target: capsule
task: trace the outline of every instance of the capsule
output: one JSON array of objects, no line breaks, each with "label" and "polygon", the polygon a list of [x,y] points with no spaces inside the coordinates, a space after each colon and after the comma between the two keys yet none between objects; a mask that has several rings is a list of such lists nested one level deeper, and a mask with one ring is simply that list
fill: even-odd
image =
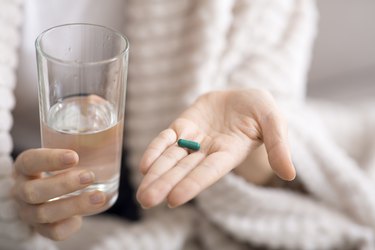
[{"label": "capsule", "polygon": [[178,143],[178,146],[182,147],[196,151],[198,151],[200,148],[200,144],[197,142],[189,140],[181,139],[179,139],[177,143]]}]

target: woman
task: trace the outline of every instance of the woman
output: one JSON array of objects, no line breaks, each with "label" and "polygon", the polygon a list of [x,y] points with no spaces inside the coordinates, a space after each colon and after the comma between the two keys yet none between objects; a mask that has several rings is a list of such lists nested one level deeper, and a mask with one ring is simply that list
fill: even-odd
[{"label": "woman", "polygon": [[[125,145],[129,152],[128,162],[134,173],[134,182],[140,185],[136,196],[144,208],[154,207],[166,199],[170,207],[182,205],[225,175],[220,181],[197,197],[195,204],[171,210],[163,206],[144,212],[141,221],[131,225],[124,221],[102,220],[98,222],[91,218],[91,227],[100,232],[91,243],[98,249],[182,249],[193,246],[205,249],[248,249],[255,245],[293,249],[327,249],[344,246],[346,240],[354,246],[369,246],[373,241],[369,235],[373,221],[364,221],[361,212],[351,210],[355,203],[350,197],[344,200],[332,199],[337,193],[345,191],[345,187],[339,179],[329,186],[324,178],[338,172],[337,162],[330,162],[320,147],[322,143],[343,160],[334,142],[323,138],[325,129],[316,124],[317,131],[310,131],[305,125],[316,119],[304,104],[304,85],[312,40],[314,36],[316,15],[312,0],[276,1],[134,1],[79,2],[26,1],[22,12],[21,1],[11,0],[0,4],[5,15],[0,26],[5,46],[2,68],[9,76],[6,82],[4,96],[12,100],[12,73],[16,68],[16,42],[20,35],[17,27],[23,27],[23,38],[27,36],[32,25],[49,26],[66,22],[93,22],[124,30],[131,43]],[[15,162],[15,183],[12,197],[5,196],[10,208],[17,199],[20,221],[14,213],[4,213],[2,223],[12,230],[1,232],[4,246],[17,249],[55,247],[49,240],[21,231],[29,225],[37,232],[49,238],[60,240],[74,235],[81,225],[81,214],[98,210],[106,198],[100,193],[89,194],[61,202],[45,202],[51,197],[82,187],[77,172],[54,181],[59,193],[48,191],[49,180],[36,178],[38,174],[51,168],[69,168],[78,163],[77,154],[65,150],[35,149],[22,152]],[[306,189],[320,201],[281,189],[266,189],[262,187],[272,179],[262,147],[257,154],[253,151],[263,141],[267,150],[270,165],[280,177],[290,180],[295,176],[286,141],[286,130],[278,108],[283,110],[291,125],[294,161]],[[16,148],[21,151],[34,145],[25,145],[25,139],[17,125],[22,126],[26,117],[21,113],[36,114],[27,103],[27,97],[35,102],[37,96],[24,96],[26,86],[37,86],[29,82],[26,43],[21,48],[18,84],[15,94],[19,102],[15,111],[14,137]],[[361,204],[366,204],[366,210],[375,206],[365,198],[373,190],[366,185],[370,181],[345,162],[358,184],[354,188],[359,194]],[[182,136],[202,142],[202,154],[188,154],[185,150],[172,145]],[[84,227],[81,233],[86,234],[85,242],[96,233]],[[35,132],[25,131],[25,135],[35,134],[36,126],[26,125]],[[5,103],[3,109],[10,110],[13,103]],[[293,237],[301,231],[307,239]],[[98,230],[106,225],[116,231]],[[65,163],[58,160],[68,152]],[[9,180],[9,170],[2,179]],[[139,163],[143,178],[136,169]],[[11,164],[8,157],[4,156],[6,163]],[[4,125],[4,131],[9,131],[9,126]],[[322,187],[314,186],[318,180]],[[276,105],[269,92],[276,98]],[[145,146],[155,137],[149,147]],[[2,151],[9,152],[9,146]],[[254,173],[261,173],[254,179]],[[323,219],[334,223],[325,223]]]}]

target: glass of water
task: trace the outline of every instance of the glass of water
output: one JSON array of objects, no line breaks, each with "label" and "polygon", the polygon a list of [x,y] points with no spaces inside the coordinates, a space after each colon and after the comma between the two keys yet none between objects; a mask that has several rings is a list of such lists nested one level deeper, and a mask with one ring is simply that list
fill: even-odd
[{"label": "glass of water", "polygon": [[[79,163],[77,167],[90,170],[95,174],[96,182],[92,185],[82,190],[54,199],[58,199],[88,191],[99,190],[107,194],[107,203],[103,210],[108,208],[116,201],[118,193],[122,145],[127,75],[127,67],[129,44],[127,39],[120,33],[102,26],[87,24],[66,24],[48,29],[38,36],[35,44],[37,55],[39,107],[41,130],[42,147],[51,148],[71,149],[77,152],[79,156]],[[57,171],[46,175],[58,174]]]}]

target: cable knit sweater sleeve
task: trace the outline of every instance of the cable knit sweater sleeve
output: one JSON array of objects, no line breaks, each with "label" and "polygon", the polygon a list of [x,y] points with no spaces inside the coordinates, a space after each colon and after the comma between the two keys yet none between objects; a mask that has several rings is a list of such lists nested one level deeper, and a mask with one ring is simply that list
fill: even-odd
[{"label": "cable knit sweater sleeve", "polygon": [[303,100],[305,96],[306,74],[310,61],[310,56],[317,26],[317,12],[313,0],[291,0],[283,1],[263,0],[255,1],[237,1],[233,8],[233,20],[229,30],[228,43],[221,64],[221,71],[224,72],[225,82],[234,87],[246,87],[263,88],[272,92],[276,98],[287,97],[288,99]]},{"label": "cable knit sweater sleeve", "polygon": [[222,81],[227,83],[232,87],[247,87],[264,88],[271,91],[285,112],[287,119],[290,123],[290,137],[293,157],[300,179],[315,198],[300,195],[292,191],[255,186],[233,174],[227,176],[198,197],[198,205],[207,216],[220,228],[224,230],[240,241],[273,248],[292,249],[334,249],[338,248],[373,249],[374,239],[371,229],[374,205],[374,200],[370,198],[375,186],[359,171],[359,167],[338,148],[325,132],[324,127],[319,125],[318,119],[304,104],[305,80],[311,52],[312,43],[315,33],[317,16],[313,1],[307,0],[271,1],[238,1],[234,8],[234,15],[228,43],[228,49],[224,55],[222,63]]},{"label": "cable knit sweater sleeve", "polygon": [[22,19],[22,0],[4,0],[0,2],[0,122],[0,216],[0,249],[30,249],[30,245],[34,249],[56,249],[50,242],[33,233],[31,229],[17,218],[15,203],[10,194],[13,183],[12,174],[13,161],[10,155],[12,148],[12,140],[10,134],[12,123],[11,111],[15,103],[13,92],[16,80],[15,73],[17,65],[17,49],[20,41],[19,30]]},{"label": "cable knit sweater sleeve", "polygon": [[27,228],[24,228],[14,235],[9,228],[14,228],[23,227],[17,221],[17,216],[14,211],[14,203],[10,198],[10,193],[13,182],[11,175],[13,163],[10,154],[12,147],[12,141],[9,133],[12,123],[11,109],[13,108],[15,102],[14,97],[12,92],[15,85],[15,72],[17,64],[17,46],[19,42],[19,38],[18,29],[21,23],[21,2],[9,1],[2,1],[0,7],[0,121],[0,165],[0,197],[1,201],[0,206],[0,218],[1,220],[0,235],[4,237],[10,236],[17,240],[26,236],[28,232]]}]

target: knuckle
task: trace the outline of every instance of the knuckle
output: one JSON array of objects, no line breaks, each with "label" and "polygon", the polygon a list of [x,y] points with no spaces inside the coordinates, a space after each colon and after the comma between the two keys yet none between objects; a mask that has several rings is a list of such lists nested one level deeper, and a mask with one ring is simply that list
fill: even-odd
[{"label": "knuckle", "polygon": [[159,137],[166,137],[168,134],[168,130],[165,130],[161,131],[159,135],[161,136]]},{"label": "knuckle", "polygon": [[189,177],[186,177],[186,183],[188,183],[191,188],[191,190],[194,190],[195,192],[199,192],[198,191],[203,189],[203,187],[201,183],[195,178],[191,176],[187,176]]},{"label": "knuckle", "polygon": [[160,132],[159,137],[164,140],[169,140],[171,136],[171,130],[169,129],[165,129],[167,130],[162,130],[164,131]]},{"label": "knuckle", "polygon": [[62,241],[68,239],[72,234],[80,229],[82,225],[82,218],[79,216],[74,216],[62,222],[51,224],[48,227],[48,237],[53,240],[56,241]]},{"label": "knuckle", "polygon": [[20,173],[28,172],[29,164],[32,160],[32,157],[28,149],[28,151],[23,152],[19,157],[19,160],[20,164],[16,164],[16,171]]},{"label": "knuckle", "polygon": [[180,162],[173,168],[177,169],[181,169],[179,170],[183,171],[191,169],[191,164],[189,164],[185,162]]},{"label": "knuckle", "polygon": [[35,220],[39,223],[50,223],[51,221],[48,215],[47,207],[42,205],[35,208]]},{"label": "knuckle", "polygon": [[[179,155],[175,153],[177,152],[172,150],[168,150],[164,152],[163,155],[167,160],[173,161],[177,161],[179,160],[178,156]],[[180,151],[180,148],[179,149]]]},{"label": "knuckle", "polygon": [[173,184],[172,184],[170,179],[164,178],[163,178],[152,186],[154,187],[153,188],[158,195],[167,193],[173,188]]},{"label": "knuckle", "polygon": [[163,154],[165,158],[173,160],[175,158],[175,154],[174,153],[169,151],[165,151],[164,154]]},{"label": "knuckle", "polygon": [[49,238],[55,241],[61,241],[66,239],[67,237],[67,235],[63,233],[59,225],[60,224],[56,224],[52,226],[51,225],[49,232]]},{"label": "knuckle", "polygon": [[38,199],[39,197],[38,193],[33,184],[29,182],[25,182],[21,187],[20,189],[21,195],[20,195],[26,203],[34,204],[38,203]]},{"label": "knuckle", "polygon": [[71,191],[72,190],[77,186],[79,182],[77,176],[76,178],[76,174],[73,172],[67,172],[62,181],[60,185],[63,190]]},{"label": "knuckle", "polygon": [[73,215],[77,215],[86,213],[88,210],[89,209],[87,201],[88,198],[87,195],[83,195],[85,196],[76,197],[78,198],[73,200],[68,204],[67,203],[67,207],[69,207],[70,212],[69,214]]},{"label": "knuckle", "polygon": [[80,214],[86,211],[84,210],[87,210],[85,204],[86,204],[86,200],[85,203],[82,198],[81,200],[77,202],[73,202],[72,205],[72,213],[75,214]]}]

